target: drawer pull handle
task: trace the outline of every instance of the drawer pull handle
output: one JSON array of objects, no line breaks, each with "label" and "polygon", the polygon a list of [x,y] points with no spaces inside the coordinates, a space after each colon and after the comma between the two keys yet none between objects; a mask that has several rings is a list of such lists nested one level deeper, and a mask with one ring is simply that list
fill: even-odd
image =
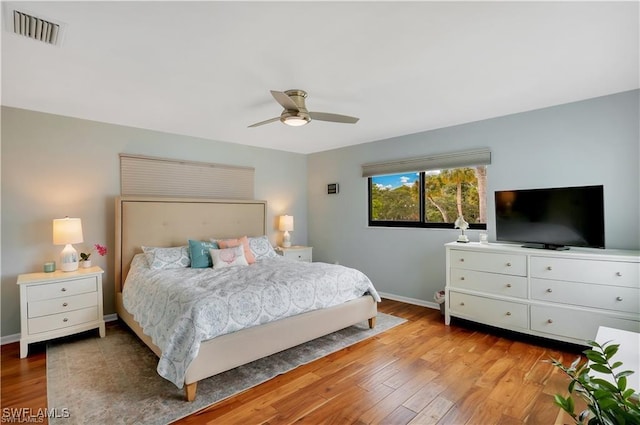
[{"label": "drawer pull handle", "polygon": [[507,284],[506,285],[507,288],[511,288],[512,286],[513,285],[509,283]]},{"label": "drawer pull handle", "polygon": [[464,258],[460,258],[460,262],[464,262]]},{"label": "drawer pull handle", "polygon": [[622,275],[622,273],[620,272],[616,272],[616,276],[621,277]]},{"label": "drawer pull handle", "polygon": [[465,280],[465,277],[463,276],[459,279],[463,281]]},{"label": "drawer pull handle", "polygon": [[61,291],[63,292],[66,292],[67,290],[67,289],[63,287],[62,289],[61,287]]},{"label": "drawer pull handle", "polygon": [[463,302],[461,302],[460,305],[463,306],[466,304]]},{"label": "drawer pull handle", "polygon": [[547,266],[546,270],[547,269],[549,271],[553,270],[552,269],[552,267],[551,266]]},{"label": "drawer pull handle", "polygon": [[65,301],[62,305],[63,307],[67,307],[68,305],[67,301],[66,303]]},{"label": "drawer pull handle", "polygon": [[509,262],[507,263],[506,264],[507,267],[511,267],[511,263]]},{"label": "drawer pull handle", "polygon": [[506,314],[507,316],[511,316],[511,312],[507,311],[509,312],[506,312]]},{"label": "drawer pull handle", "polygon": [[547,322],[547,323],[552,324],[553,322],[553,320],[552,319],[548,319]]},{"label": "drawer pull handle", "polygon": [[546,292],[551,293],[553,292],[551,288],[548,288],[546,291]]},{"label": "drawer pull handle", "polygon": [[63,318],[63,322],[68,322],[68,318]]},{"label": "drawer pull handle", "polygon": [[623,301],[623,298],[619,296],[615,299],[618,301]]}]

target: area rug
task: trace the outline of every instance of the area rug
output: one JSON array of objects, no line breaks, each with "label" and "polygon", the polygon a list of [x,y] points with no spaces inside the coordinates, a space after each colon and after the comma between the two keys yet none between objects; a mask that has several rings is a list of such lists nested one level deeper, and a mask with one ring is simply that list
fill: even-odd
[{"label": "area rug", "polygon": [[378,334],[404,322],[406,320],[379,312],[375,329],[369,329],[367,321],[201,381],[198,384],[196,401],[189,403],[185,401],[184,391],[158,375],[156,369],[158,359],[153,352],[123,325],[107,327],[107,337],[101,338],[84,335],[53,341],[47,344],[47,390],[49,411],[56,413],[49,420],[49,424],[167,424],[286,372]]}]

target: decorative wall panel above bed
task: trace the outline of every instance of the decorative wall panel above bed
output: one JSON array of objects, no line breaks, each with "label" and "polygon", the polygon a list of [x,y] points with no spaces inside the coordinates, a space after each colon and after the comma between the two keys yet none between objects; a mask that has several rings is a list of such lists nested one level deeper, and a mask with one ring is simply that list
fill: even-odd
[{"label": "decorative wall panel above bed", "polygon": [[121,195],[126,196],[134,195],[153,196],[188,197],[230,199],[254,199],[254,168],[190,161],[177,160],[125,154],[120,154]]}]

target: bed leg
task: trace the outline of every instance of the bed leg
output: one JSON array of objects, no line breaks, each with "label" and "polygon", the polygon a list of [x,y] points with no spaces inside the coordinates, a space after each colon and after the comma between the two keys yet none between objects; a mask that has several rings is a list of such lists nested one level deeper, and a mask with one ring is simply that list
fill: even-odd
[{"label": "bed leg", "polygon": [[195,383],[185,384],[185,392],[187,401],[192,402],[196,399],[197,382],[193,382]]},{"label": "bed leg", "polygon": [[374,329],[376,324],[376,316],[373,317],[368,319],[369,327],[370,329]]}]

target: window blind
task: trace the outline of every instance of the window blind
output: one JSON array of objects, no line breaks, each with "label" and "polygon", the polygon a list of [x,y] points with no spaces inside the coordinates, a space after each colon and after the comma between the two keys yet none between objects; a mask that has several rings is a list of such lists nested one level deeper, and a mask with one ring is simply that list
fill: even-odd
[{"label": "window blind", "polygon": [[254,199],[254,168],[190,161],[186,161],[143,156],[124,154],[120,154],[121,195],[134,195],[157,196],[211,198],[230,199]]},{"label": "window blind", "polygon": [[407,172],[411,172],[464,167],[480,165],[486,165],[491,163],[491,151],[487,148],[473,150],[447,153],[393,160],[375,163],[362,164],[362,177],[368,177]]}]

